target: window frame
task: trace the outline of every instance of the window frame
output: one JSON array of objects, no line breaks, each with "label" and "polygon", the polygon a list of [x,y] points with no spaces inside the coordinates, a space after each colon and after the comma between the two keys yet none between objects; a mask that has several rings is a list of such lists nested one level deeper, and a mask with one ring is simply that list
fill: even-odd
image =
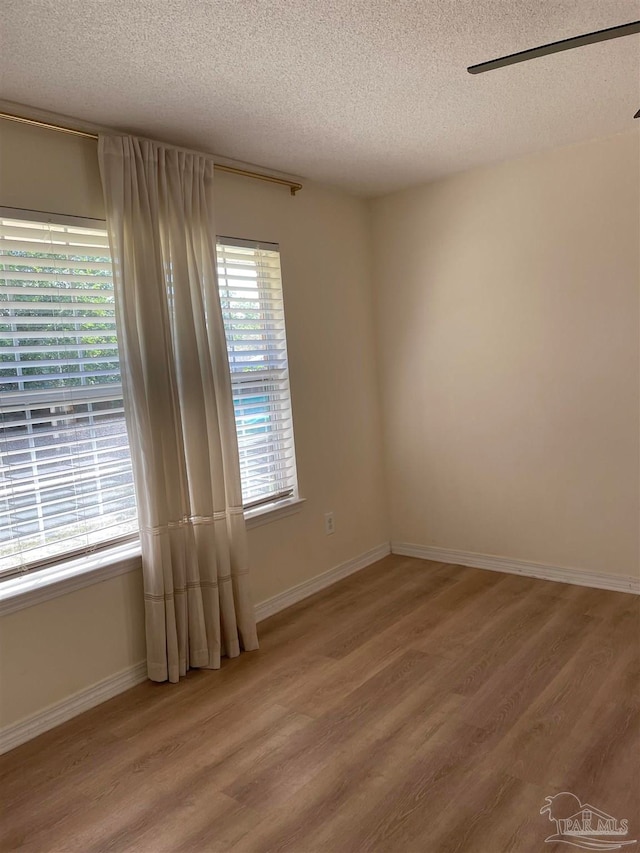
[{"label": "window frame", "polygon": [[[105,553],[111,550],[129,547],[139,541],[139,532],[133,531],[103,541],[72,548],[57,555],[38,559],[4,573],[0,578],[0,588],[16,579],[35,576],[45,572]],[[102,230],[106,232],[106,219],[83,217],[19,208],[0,206],[0,218],[26,221],[46,225],[55,225]]]},{"label": "window frame", "polygon": [[[84,548],[66,552],[57,557],[37,561],[0,578],[0,616],[112,577],[141,569],[139,534],[132,533]],[[293,486],[291,490],[242,505],[248,530],[298,513],[306,502],[299,492],[297,465],[293,427],[292,398],[290,386],[289,367],[287,361],[287,371],[292,438]],[[0,206],[0,217],[49,224],[102,229],[106,230],[106,220],[23,208]],[[242,238],[232,238],[216,235],[216,247],[219,240],[225,240],[227,246],[271,246],[280,253],[280,245]]]},{"label": "window frame", "polygon": [[[279,293],[282,304],[282,311],[283,317],[280,331],[283,337],[283,349],[286,360],[286,378],[285,383],[287,395],[286,407],[291,435],[288,441],[290,445],[290,452],[287,458],[290,464],[289,485],[281,491],[253,499],[249,499],[243,506],[245,514],[274,504],[299,499],[299,492],[293,411],[288,354],[286,327],[286,311],[281,266],[281,254],[279,244],[274,242],[232,237],[224,235],[216,235],[216,252],[218,246],[242,249],[250,249],[277,252],[278,256],[279,282]],[[258,301],[270,301],[268,293],[263,294],[258,293]],[[255,380],[249,370],[245,375],[247,383],[253,384]],[[234,384],[234,373],[230,359],[229,364],[231,377],[232,391]],[[217,256],[217,268],[222,265],[221,258]],[[264,377],[265,384],[275,384],[273,382]],[[236,381],[236,388],[242,384],[242,379]],[[269,309],[261,307],[261,312]]]}]

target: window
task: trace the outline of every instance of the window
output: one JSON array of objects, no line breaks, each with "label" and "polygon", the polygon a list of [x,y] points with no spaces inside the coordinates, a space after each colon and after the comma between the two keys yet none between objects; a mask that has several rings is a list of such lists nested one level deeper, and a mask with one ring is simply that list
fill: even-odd
[{"label": "window", "polygon": [[137,523],[131,464],[125,425],[115,324],[110,254],[105,229],[0,218],[0,577],[49,564],[60,558],[137,534]]},{"label": "window", "polygon": [[[125,424],[115,323],[111,262],[106,231],[76,219],[46,223],[0,216],[0,578],[43,567],[62,559],[136,536],[137,524],[132,471]],[[296,495],[296,475],[278,246],[223,239],[218,244],[220,295],[227,338],[238,439],[244,504],[247,509]]]},{"label": "window", "polygon": [[292,418],[291,412],[284,313],[279,250],[277,244],[259,243],[218,237],[217,253],[219,286],[231,373],[239,452],[244,505],[248,508],[295,495],[297,487]]}]

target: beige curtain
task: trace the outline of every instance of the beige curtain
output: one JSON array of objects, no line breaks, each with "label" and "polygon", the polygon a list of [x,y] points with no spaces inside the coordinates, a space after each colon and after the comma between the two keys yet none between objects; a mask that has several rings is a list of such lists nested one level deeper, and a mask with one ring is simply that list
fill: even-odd
[{"label": "beige curtain", "polygon": [[131,137],[104,136],[99,139],[99,158],[114,265],[114,280],[126,416],[130,440],[139,513],[143,565],[148,674],[153,681],[176,681],[191,667],[219,668],[221,655],[232,657],[258,646],[253,610],[249,595],[248,561],[230,377],[216,276],[215,231],[213,216],[213,162],[208,158]]}]

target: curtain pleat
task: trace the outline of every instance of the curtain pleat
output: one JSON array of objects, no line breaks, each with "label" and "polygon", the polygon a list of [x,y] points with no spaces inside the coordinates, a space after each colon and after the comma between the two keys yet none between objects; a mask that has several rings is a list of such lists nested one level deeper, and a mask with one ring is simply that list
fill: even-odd
[{"label": "curtain pleat", "polygon": [[114,286],[126,416],[133,461],[142,550],[149,678],[155,681],[176,681],[191,667],[219,668],[222,657],[259,647],[249,587],[248,558],[233,403],[225,337],[216,277],[215,228],[213,217],[213,162],[206,157],[127,136],[100,136],[99,158],[114,265]]}]

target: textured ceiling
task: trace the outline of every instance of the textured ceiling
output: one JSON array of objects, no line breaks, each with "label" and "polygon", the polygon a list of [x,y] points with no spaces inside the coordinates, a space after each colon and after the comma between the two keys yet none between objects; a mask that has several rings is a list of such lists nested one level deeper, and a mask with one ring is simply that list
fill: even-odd
[{"label": "textured ceiling", "polygon": [[640,35],[570,51],[477,76],[468,75],[465,66],[543,43],[640,19],[640,0],[5,0],[0,5],[0,96],[6,99],[325,182],[370,196],[478,165],[631,129],[640,103]]}]

